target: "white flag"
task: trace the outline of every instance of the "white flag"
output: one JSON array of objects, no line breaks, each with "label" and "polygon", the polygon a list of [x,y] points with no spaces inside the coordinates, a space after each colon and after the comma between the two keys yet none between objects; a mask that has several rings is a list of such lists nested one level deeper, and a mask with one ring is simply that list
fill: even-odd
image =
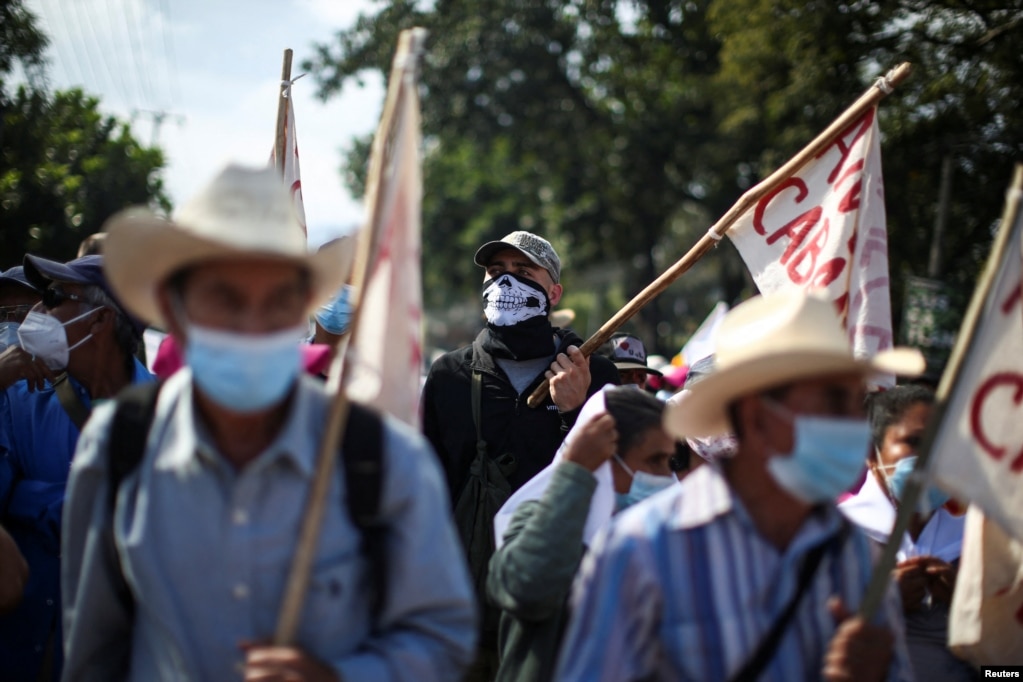
[{"label": "white flag", "polygon": [[961,558],[949,618],[948,645],[956,655],[976,666],[989,665],[1023,665],[1023,555],[1023,543],[1006,535],[998,524],[983,516],[977,507],[971,505],[967,513]]},{"label": "white flag", "polygon": [[395,69],[401,69],[401,78],[392,78],[391,86],[400,88],[394,100],[393,124],[389,130],[378,129],[377,136],[387,136],[374,143],[374,158],[370,164],[371,177],[375,170],[380,174],[367,180],[367,203],[376,205],[374,224],[366,226],[376,230],[373,254],[370,259],[353,338],[350,348],[348,395],[355,401],[371,405],[411,425],[418,426],[419,385],[422,367],[421,319],[422,315],[421,254],[421,203],[420,114],[416,78],[416,58],[425,39],[425,31],[416,28],[407,54],[395,54]]},{"label": "white flag", "polygon": [[948,400],[946,415],[936,433],[932,448],[930,470],[941,488],[980,507],[986,515],[1019,540],[1023,540],[1023,305],[1021,301],[1021,275],[1023,271],[1023,213],[1018,213],[1012,224],[1001,227],[1011,231],[988,296],[984,303],[972,343],[960,369],[959,380]]},{"label": "white flag", "polygon": [[720,325],[729,309],[728,303],[719,301],[682,348],[681,353],[684,364],[691,367],[698,361],[714,353],[714,338]]},{"label": "white flag", "polygon": [[[307,232],[301,184],[298,146],[292,92],[292,86],[288,84],[281,96],[287,99],[283,161],[283,180],[291,195],[298,219],[304,233]],[[276,147],[271,152],[270,164],[276,168],[280,168],[276,156]]]},{"label": "white flag", "polygon": [[[876,108],[872,108],[843,132],[833,143],[802,169],[766,195],[727,231],[763,294],[788,288],[823,289],[837,308],[857,357],[868,357],[893,346],[891,322],[886,222]],[[895,377],[888,377],[880,383],[893,386]]]}]

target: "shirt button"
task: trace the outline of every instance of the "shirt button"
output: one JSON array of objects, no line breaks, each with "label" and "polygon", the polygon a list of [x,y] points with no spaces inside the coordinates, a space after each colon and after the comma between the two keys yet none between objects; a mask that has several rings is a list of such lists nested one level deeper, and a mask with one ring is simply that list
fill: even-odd
[{"label": "shirt button", "polygon": [[249,589],[247,585],[240,583],[234,586],[233,591],[233,595],[236,599],[241,600],[247,599],[249,595]]},{"label": "shirt button", "polygon": [[47,599],[46,601],[46,605],[49,606],[53,606],[53,600],[51,599]]},{"label": "shirt button", "polygon": [[247,524],[249,520],[249,516],[246,510],[242,509],[235,509],[232,516],[234,525],[243,525]]}]

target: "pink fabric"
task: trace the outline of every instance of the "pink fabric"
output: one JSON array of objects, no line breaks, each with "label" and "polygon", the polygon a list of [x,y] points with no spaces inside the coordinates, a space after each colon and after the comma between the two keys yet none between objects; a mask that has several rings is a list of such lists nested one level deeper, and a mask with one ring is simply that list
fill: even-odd
[{"label": "pink fabric", "polygon": [[[168,335],[160,344],[156,357],[152,364],[153,371],[159,379],[166,379],[170,377],[184,365],[183,356],[173,337]],[[303,369],[308,373],[314,375],[322,374],[329,368],[331,348],[324,344],[303,344],[301,349]]]}]

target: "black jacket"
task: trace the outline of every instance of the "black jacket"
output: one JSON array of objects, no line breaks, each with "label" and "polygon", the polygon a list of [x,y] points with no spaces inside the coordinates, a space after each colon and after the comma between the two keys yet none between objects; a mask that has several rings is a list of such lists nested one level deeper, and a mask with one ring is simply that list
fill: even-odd
[{"label": "black jacket", "polygon": [[[483,376],[481,411],[483,433],[491,458],[507,452],[515,456],[517,468],[508,480],[514,491],[550,463],[557,449],[578,415],[579,409],[561,415],[549,397],[535,409],[526,404],[528,397],[544,378],[542,371],[520,396],[493,357],[483,350],[478,336],[474,343],[441,356],[431,366],[422,394],[423,431],[437,452],[445,472],[453,503],[458,499],[476,451],[476,430],[472,417],[471,394],[471,376],[474,368]],[[595,355],[590,357],[591,380],[588,396],[608,383],[619,384],[617,369],[608,359]],[[569,329],[554,329],[559,341],[558,352],[564,352],[569,345],[582,346],[582,339]]]}]

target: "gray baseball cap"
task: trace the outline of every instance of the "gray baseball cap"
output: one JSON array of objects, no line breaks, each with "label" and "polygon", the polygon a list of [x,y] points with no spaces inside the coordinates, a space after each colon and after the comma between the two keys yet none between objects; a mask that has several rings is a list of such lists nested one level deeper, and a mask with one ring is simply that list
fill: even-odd
[{"label": "gray baseball cap", "polygon": [[474,257],[474,262],[481,267],[487,267],[491,258],[500,250],[508,248],[517,249],[527,256],[532,262],[548,271],[555,283],[559,283],[561,264],[560,259],[553,247],[548,241],[532,233],[525,231],[516,231],[507,235],[501,240],[488,242],[479,248]]}]

